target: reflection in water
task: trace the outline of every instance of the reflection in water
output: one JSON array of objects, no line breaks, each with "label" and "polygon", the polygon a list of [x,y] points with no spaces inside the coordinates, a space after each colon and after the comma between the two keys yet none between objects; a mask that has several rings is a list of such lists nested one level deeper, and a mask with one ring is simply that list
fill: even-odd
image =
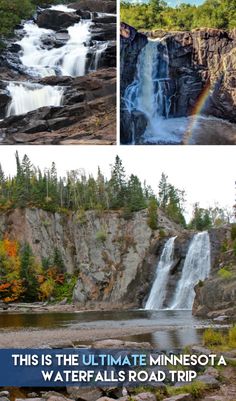
[{"label": "reflection in water", "polygon": [[187,345],[200,342],[201,340],[202,332],[206,327],[213,326],[211,321],[193,317],[191,311],[165,310],[156,311],[136,310],[131,310],[127,311],[89,311],[85,312],[59,313],[50,312],[44,313],[40,312],[28,313],[7,313],[9,312],[0,313],[0,330],[29,329],[52,329],[69,327],[71,329],[107,329],[107,333],[111,329],[121,328],[128,329],[133,328],[133,333],[138,328],[150,328],[150,333],[139,335],[126,336],[125,339],[132,341],[145,341],[149,342],[160,349],[181,348]]}]

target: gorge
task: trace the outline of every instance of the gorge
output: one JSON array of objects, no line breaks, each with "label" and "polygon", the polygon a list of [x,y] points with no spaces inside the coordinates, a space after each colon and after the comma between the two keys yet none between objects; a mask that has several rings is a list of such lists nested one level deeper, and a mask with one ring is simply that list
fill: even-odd
[{"label": "gorge", "polygon": [[234,74],[236,68],[235,59],[235,48],[236,44],[235,29],[229,32],[215,29],[205,28],[197,29],[191,32],[168,32],[160,30],[149,32],[139,32],[127,24],[121,23],[121,143],[126,144],[235,144],[236,136],[235,118],[236,104]]},{"label": "gorge", "polygon": [[[196,233],[182,228],[166,217],[164,213],[159,210],[159,219],[162,229],[151,230],[147,223],[147,214],[146,210],[135,213],[131,219],[127,221],[120,216],[119,212],[110,212],[100,216],[91,211],[86,213],[82,220],[77,213],[72,212],[67,216],[57,213],[52,213],[37,209],[17,209],[9,213],[0,214],[0,234],[21,243],[28,242],[34,253],[40,260],[49,258],[55,248],[59,249],[61,257],[67,273],[76,275],[77,279],[73,292],[73,299],[77,308],[83,309],[118,309],[143,308],[156,310],[165,309],[175,310],[182,309],[192,309],[198,316],[209,317],[222,314],[220,296],[224,297],[224,309],[229,316],[233,316],[235,307],[233,274],[230,284],[218,275],[218,271],[223,265],[218,261],[225,257],[221,250],[222,245],[230,236],[230,227],[212,229],[208,232]],[[206,303],[202,304],[202,297],[206,287],[209,298],[211,294],[210,309],[206,311]],[[219,296],[214,300],[216,282],[221,288]],[[234,257],[232,253],[230,262],[234,263]],[[164,229],[165,237],[159,236]],[[104,239],[99,235],[104,231]],[[210,287],[213,279],[214,286]]]},{"label": "gorge", "polygon": [[[99,0],[94,8],[93,1],[76,2],[68,6],[64,5],[51,6],[45,9],[38,9],[36,14],[31,20],[23,22],[15,31],[16,38],[6,40],[6,49],[1,51],[0,58],[0,70],[1,74],[0,91],[0,135],[2,144],[26,143],[47,144],[93,143],[113,144],[115,139],[116,45],[116,2]],[[107,108],[108,102],[111,107],[108,113]]]}]

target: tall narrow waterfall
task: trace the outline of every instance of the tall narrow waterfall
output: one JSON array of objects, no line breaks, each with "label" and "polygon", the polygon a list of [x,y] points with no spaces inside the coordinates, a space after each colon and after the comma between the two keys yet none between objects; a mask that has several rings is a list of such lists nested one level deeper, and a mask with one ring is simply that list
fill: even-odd
[{"label": "tall narrow waterfall", "polygon": [[192,240],[190,244],[183,268],[182,275],[178,284],[171,309],[192,309],[193,304],[195,295],[194,288],[197,283],[201,280],[205,280],[208,276],[210,272],[210,241],[208,232],[203,232],[195,235]]},{"label": "tall narrow waterfall", "polygon": [[[135,120],[136,117],[135,111],[143,113],[147,121],[147,125],[145,131],[142,135],[143,142],[162,144],[176,144],[180,143],[187,126],[188,120],[185,118],[173,118],[173,109],[175,93],[176,90],[172,80],[169,76],[169,54],[167,45],[165,39],[149,40],[140,53],[137,62],[137,66],[135,79],[126,89],[123,98],[124,110],[130,114],[130,121],[132,121],[132,113]],[[132,137],[132,142],[135,143],[135,135],[132,131],[132,123],[130,123],[130,137]]]},{"label": "tall narrow waterfall", "polygon": [[24,114],[30,111],[35,110],[41,107],[48,106],[60,106],[62,102],[63,95],[64,89],[60,87],[45,86],[37,84],[25,83],[18,83],[10,82],[7,88],[11,96],[12,100],[8,107],[7,116]]},{"label": "tall narrow waterfall", "polygon": [[168,282],[169,274],[172,264],[173,266],[174,243],[176,237],[171,237],[166,243],[162,252],[160,260],[157,266],[156,273],[156,277],[152,287],[151,292],[148,299],[146,304],[145,309],[149,310],[152,309],[162,309],[166,294],[166,289]]},{"label": "tall narrow waterfall", "polygon": [[168,75],[168,69],[169,63],[168,50],[165,42],[159,40],[153,41],[149,40],[146,46],[142,50],[139,57],[136,78],[133,83],[127,87],[124,97],[126,108],[130,113],[135,110],[142,111],[147,117],[151,124],[155,122],[156,120],[164,117],[168,118],[170,104],[170,100],[168,96],[168,84],[169,80]]}]

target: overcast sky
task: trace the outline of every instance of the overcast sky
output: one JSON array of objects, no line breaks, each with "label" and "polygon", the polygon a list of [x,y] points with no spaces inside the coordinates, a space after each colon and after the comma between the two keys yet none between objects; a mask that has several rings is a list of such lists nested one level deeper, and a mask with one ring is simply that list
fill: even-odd
[{"label": "overcast sky", "polygon": [[214,146],[210,147],[206,146],[176,146],[172,147],[168,146],[125,146],[121,147],[109,146],[92,146],[88,147],[84,146],[50,146],[20,147],[2,146],[0,149],[0,160],[4,171],[8,174],[15,174],[15,160],[14,156],[16,149],[18,149],[21,159],[26,152],[33,164],[43,169],[50,166],[53,160],[56,162],[58,173],[63,176],[67,170],[83,168],[89,173],[96,174],[98,165],[99,165],[106,176],[110,175],[110,165],[113,164],[116,154],[120,155],[128,175],[132,173],[137,174],[142,181],[146,180],[151,185],[156,193],[162,171],[167,174],[170,182],[180,189],[185,189],[187,194],[188,210],[190,210],[193,203],[199,201],[202,207],[206,207],[212,205],[216,202],[223,206],[232,206],[235,201],[235,184],[236,176],[234,167],[236,158],[236,150],[234,146],[228,147]]},{"label": "overcast sky", "polygon": [[[205,0],[165,0],[168,5],[174,7],[182,3],[188,3],[192,5],[198,5],[202,4]],[[128,0],[129,2],[134,3],[147,3],[150,1],[148,0]]]}]

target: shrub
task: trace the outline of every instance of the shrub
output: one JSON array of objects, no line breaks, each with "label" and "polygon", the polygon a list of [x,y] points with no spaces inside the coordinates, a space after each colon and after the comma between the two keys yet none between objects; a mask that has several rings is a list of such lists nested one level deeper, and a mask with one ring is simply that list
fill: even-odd
[{"label": "shrub", "polygon": [[221,252],[223,252],[223,253],[227,251],[228,249],[228,244],[227,240],[224,240],[221,245]]},{"label": "shrub", "polygon": [[229,341],[229,346],[233,348],[235,348],[236,346],[236,326],[235,326],[231,328],[230,327],[228,335]]},{"label": "shrub", "polygon": [[236,238],[236,224],[234,224],[236,223],[232,224],[231,229],[231,239],[234,241]]},{"label": "shrub", "polygon": [[157,202],[155,198],[151,198],[149,202],[148,209],[148,218],[147,222],[149,227],[153,230],[156,230],[158,227],[158,223],[157,206]]},{"label": "shrub", "polygon": [[107,234],[105,230],[104,229],[100,229],[102,230],[97,231],[96,236],[96,240],[99,242],[105,243],[103,242],[105,242],[107,238]]},{"label": "shrub", "polygon": [[183,386],[177,387],[169,387],[168,389],[168,393],[171,395],[176,395],[186,393],[190,393],[194,399],[197,399],[203,396],[206,389],[206,385],[204,383],[196,381],[190,384],[187,384]]},{"label": "shrub", "polygon": [[221,332],[216,331],[210,328],[206,330],[205,329],[203,336],[203,341],[205,346],[214,346],[223,345],[225,341],[225,337],[223,336]]},{"label": "shrub", "polygon": [[218,272],[218,276],[222,279],[225,280],[229,280],[233,277],[233,273],[230,271],[229,271],[227,267],[225,267],[221,268]]}]

